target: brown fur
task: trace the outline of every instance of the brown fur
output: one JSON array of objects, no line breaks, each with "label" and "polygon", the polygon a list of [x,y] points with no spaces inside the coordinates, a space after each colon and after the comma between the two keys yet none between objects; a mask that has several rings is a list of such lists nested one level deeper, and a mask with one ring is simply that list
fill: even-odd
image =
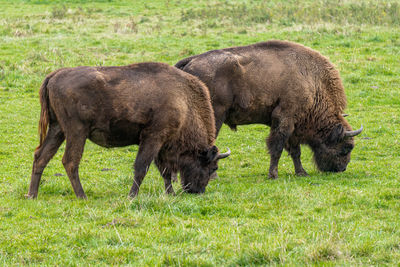
[{"label": "brown fur", "polygon": [[50,78],[54,76],[59,70],[57,70],[47,76],[40,87],[39,94],[41,106],[41,111],[38,129],[39,137],[40,141],[39,145],[36,149],[36,150],[40,148],[41,147],[46,136],[50,118],[49,119],[48,106],[48,96],[47,85]]},{"label": "brown fur", "polygon": [[[318,52],[299,44],[283,41],[274,40],[245,46],[215,50],[181,60],[174,66],[200,78],[209,88],[214,110],[217,134],[223,122],[233,129],[240,125],[259,123],[271,126],[270,136],[267,143],[271,158],[269,178],[278,178],[277,165],[283,148],[287,149],[294,162],[296,174],[301,175],[307,175],[300,162],[300,144],[309,144],[316,155],[324,155],[329,164],[325,164],[316,159],[317,166],[324,171],[344,171],[350,159],[350,152],[345,155],[338,156],[343,147],[354,146],[353,138],[344,138],[344,133],[351,130],[350,126],[341,115],[346,107],[346,97],[339,73],[329,61]],[[335,140],[327,141],[335,129],[342,130]]]},{"label": "brown fur", "polygon": [[[31,182],[28,197],[36,198],[42,173],[48,162],[57,151],[62,142],[66,139],[66,146],[63,163],[77,197],[86,198],[79,179],[78,169],[86,138],[101,146],[114,147],[138,144],[139,150],[135,163],[135,181],[131,189],[130,195],[135,196],[151,162],[154,160],[164,180],[167,193],[173,193],[171,182],[171,172],[182,171],[182,185],[187,192],[199,193],[204,192],[210,176],[217,169],[218,149],[214,146],[215,138],[215,123],[209,93],[205,85],[193,76],[163,63],[140,63],[121,67],[81,67],[60,69],[47,76],[40,89],[41,114],[39,124],[40,145],[35,152]],[[192,171],[186,173],[189,165]]]}]

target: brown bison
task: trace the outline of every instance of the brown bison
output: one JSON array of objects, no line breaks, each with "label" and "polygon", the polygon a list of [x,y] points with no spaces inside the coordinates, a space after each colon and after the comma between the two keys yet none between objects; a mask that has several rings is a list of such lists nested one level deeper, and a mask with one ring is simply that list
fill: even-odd
[{"label": "brown bison", "polygon": [[299,44],[283,41],[268,41],[247,46],[235,47],[211,51],[181,60],[174,66],[200,78],[209,88],[216,121],[217,133],[224,122],[233,129],[238,125],[259,123],[269,125],[271,128],[267,143],[270,155],[270,161],[269,178],[278,178],[278,162],[284,147],[292,157],[296,174],[302,176],[307,175],[300,161],[300,144],[308,144],[314,153],[314,159],[318,168],[322,171],[340,172],[345,170],[350,160],[350,154],[354,146],[353,137],[361,133],[362,129],[353,131],[342,115],[346,105],[346,98],[343,86],[338,72],[328,59],[317,52]]},{"label": "brown bison", "polygon": [[136,196],[143,179],[153,159],[164,180],[166,193],[174,193],[171,183],[171,172],[180,172],[182,188],[189,193],[203,193],[209,181],[210,176],[217,170],[217,160],[228,156],[230,152],[220,154],[214,144],[216,135],[214,118],[208,90],[196,77],[168,65],[160,63],[140,63],[127,66],[115,67],[81,67],[60,69],[47,76],[40,89],[41,114],[39,124],[40,144],[35,152],[30,187],[27,197],[33,198],[37,197],[39,184],[44,168],[66,138],[66,147],[62,161],[77,198],[86,198],[77,173],[86,138],[103,147],[118,147],[138,144],[139,148],[134,166],[134,182],[129,194],[132,197]]}]

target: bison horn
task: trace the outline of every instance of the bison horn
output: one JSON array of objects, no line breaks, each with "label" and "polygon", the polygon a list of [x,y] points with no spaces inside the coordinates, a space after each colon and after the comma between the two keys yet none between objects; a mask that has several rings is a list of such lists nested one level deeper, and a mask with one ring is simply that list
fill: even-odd
[{"label": "bison horn", "polygon": [[361,128],[357,130],[353,131],[346,131],[344,134],[345,137],[353,137],[359,134],[363,131],[363,127],[361,124]]},{"label": "bison horn", "polygon": [[345,117],[349,116],[349,114],[342,114],[343,117]]},{"label": "bison horn", "polygon": [[230,149],[228,147],[228,151],[224,153],[222,153],[217,156],[217,160],[222,159],[228,157],[231,153]]}]

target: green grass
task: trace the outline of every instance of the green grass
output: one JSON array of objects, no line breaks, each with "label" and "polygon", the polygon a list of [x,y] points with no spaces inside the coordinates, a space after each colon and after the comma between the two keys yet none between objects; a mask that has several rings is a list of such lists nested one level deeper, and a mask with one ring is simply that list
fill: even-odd
[{"label": "green grass", "polygon": [[[62,1],[34,0],[0,1],[0,265],[153,265],[196,266],[315,265],[397,265],[400,261],[400,86],[399,76],[400,70],[400,1],[319,0],[315,1],[179,1]],[[219,179],[211,182],[204,195],[185,195],[178,184],[174,184],[178,196],[165,196],[162,180],[155,167],[151,168],[144,181],[137,199],[131,200],[127,197],[133,178],[132,166],[137,150],[135,146],[108,150],[87,142],[80,169],[81,180],[88,197],[87,201],[77,200],[61,163],[63,146],[44,172],[37,200],[24,200],[28,190],[34,149],[38,145],[37,126],[40,111],[38,89],[46,74],[60,67],[86,65],[121,65],[144,61],[160,61],[174,64],[181,58],[213,49],[248,44],[269,39],[283,39],[298,42],[313,48],[328,56],[341,72],[348,99],[348,120],[356,129],[363,123],[365,130],[357,140],[347,172],[336,174],[319,173],[314,166],[310,149],[303,147],[302,160],[311,177],[296,178],[290,157],[284,152],[279,165],[279,180],[267,180],[268,161],[264,141],[269,131],[268,127],[259,125],[244,126],[234,133],[224,126],[216,143],[222,149],[231,148],[232,156],[220,163]]]}]

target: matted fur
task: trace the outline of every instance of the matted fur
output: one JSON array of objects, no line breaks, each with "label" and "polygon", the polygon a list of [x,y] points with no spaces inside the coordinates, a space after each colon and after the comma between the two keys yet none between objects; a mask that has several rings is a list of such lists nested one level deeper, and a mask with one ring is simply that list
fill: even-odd
[{"label": "matted fur", "polygon": [[167,192],[173,193],[171,182],[171,172],[186,170],[188,165],[193,166],[192,171],[181,178],[185,191],[196,193],[204,192],[210,176],[217,169],[218,149],[214,146],[216,133],[212,106],[208,89],[198,78],[165,64],[148,62],[118,67],[86,67],[66,68],[55,71],[46,77],[40,89],[41,113],[39,123],[39,135],[40,143],[35,152],[31,181],[28,197],[36,197],[42,172],[48,162],[58,149],[62,142],[67,139],[63,163],[77,197],[86,197],[79,180],[78,169],[86,138],[101,146],[115,147],[139,144],[139,150],[135,163],[135,181],[129,195],[135,196],[151,162],[154,160],[164,179]]},{"label": "matted fur", "polygon": [[[224,122],[233,129],[240,125],[259,123],[271,126],[270,135],[267,142],[271,158],[269,176],[277,179],[277,166],[283,148],[287,149],[294,162],[296,174],[301,175],[307,175],[300,162],[300,144],[308,144],[318,156],[324,154],[332,156],[324,158],[331,161],[328,165],[316,160],[317,166],[324,171],[344,171],[350,159],[350,152],[344,156],[338,156],[344,147],[354,146],[352,138],[343,138],[345,132],[352,129],[342,115],[347,104],[346,97],[339,73],[332,63],[318,52],[300,44],[286,41],[273,40],[254,44],[209,51],[202,54],[189,57],[178,62],[175,66],[200,78],[209,88],[215,116],[217,133]],[[338,137],[332,143],[332,136]]]}]

